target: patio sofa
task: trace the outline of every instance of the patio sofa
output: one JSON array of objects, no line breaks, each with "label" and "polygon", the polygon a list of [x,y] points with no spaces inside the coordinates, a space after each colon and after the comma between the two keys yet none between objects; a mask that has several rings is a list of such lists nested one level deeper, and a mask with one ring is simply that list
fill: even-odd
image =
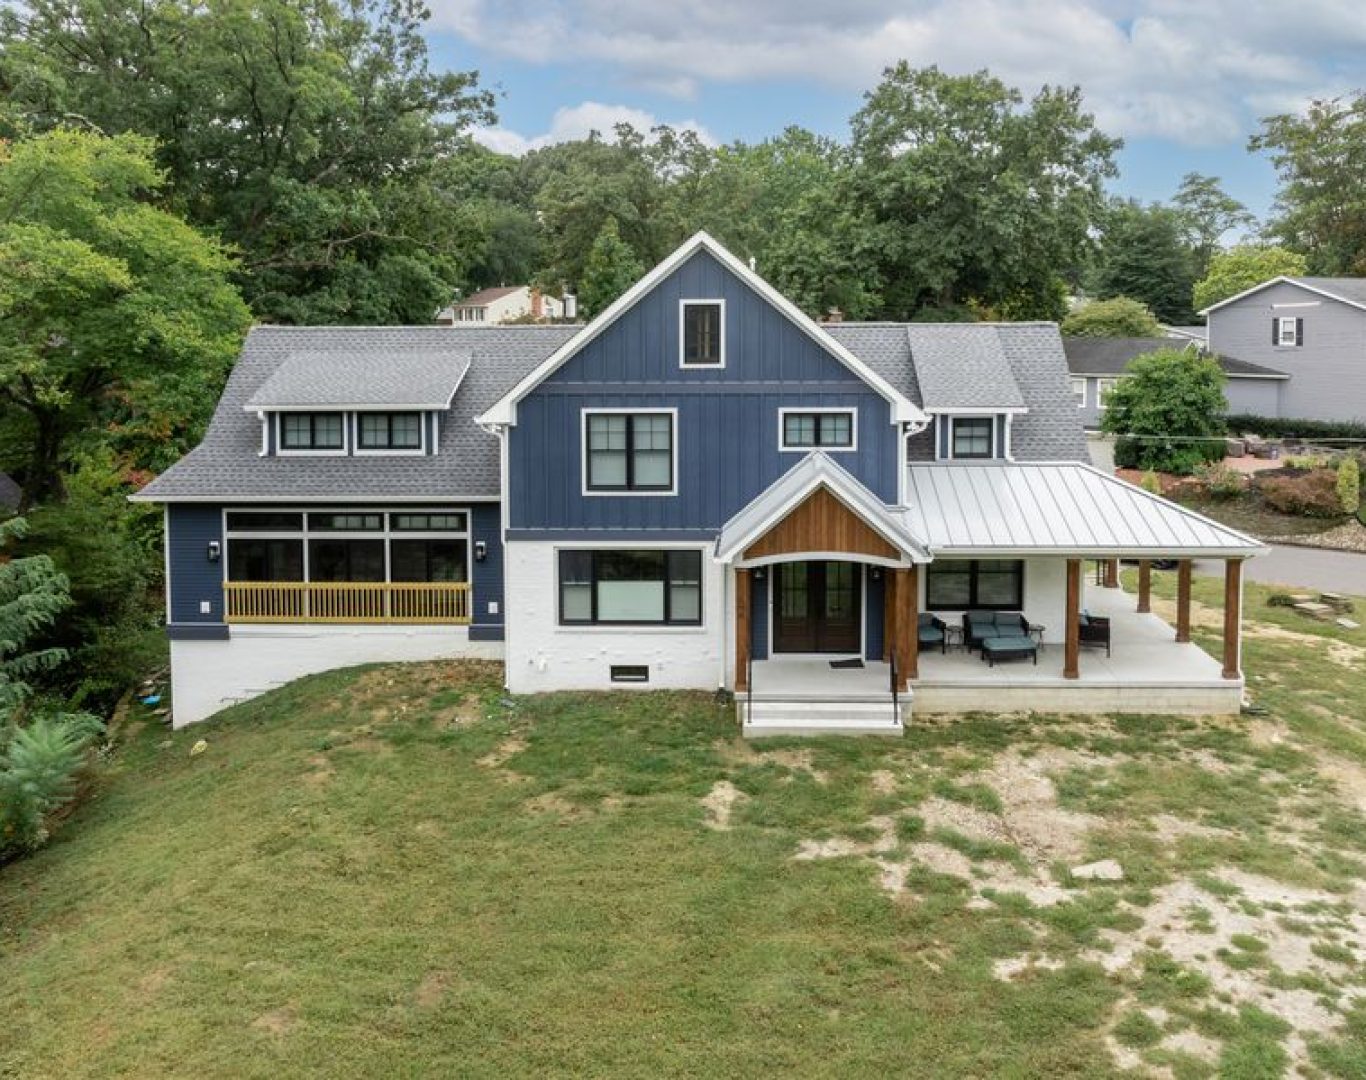
[{"label": "patio sofa", "polygon": [[964,641],[969,651],[980,648],[985,638],[1006,637],[1021,637],[1028,640],[1030,636],[1028,622],[1019,612],[993,611],[970,611],[963,614]]}]

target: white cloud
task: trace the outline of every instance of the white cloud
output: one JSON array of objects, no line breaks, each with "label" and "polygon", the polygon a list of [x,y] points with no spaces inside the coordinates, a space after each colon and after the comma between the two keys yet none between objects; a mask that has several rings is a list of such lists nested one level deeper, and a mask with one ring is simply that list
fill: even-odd
[{"label": "white cloud", "polygon": [[587,101],[576,106],[559,108],[552,118],[549,131],[531,138],[501,126],[475,130],[475,140],[495,151],[517,155],[552,144],[585,138],[594,130],[610,141],[617,123],[627,123],[643,133],[664,122],[676,130],[694,131],[705,144],[715,145],[716,141],[703,125],[692,119],[661,121],[649,112],[628,106]]},{"label": "white cloud", "polygon": [[1103,126],[1121,135],[1165,137],[1191,143],[1220,143],[1243,136],[1265,102],[1304,100],[1328,87],[1366,83],[1366,5],[1357,0],[1299,0],[1290,12],[1282,0],[917,0],[698,0],[686,5],[657,5],[625,0],[432,0],[434,28],[452,31],[491,50],[531,63],[591,64],[637,87],[687,100],[706,82],[734,84],[813,79],[844,90],[870,88],[883,67],[901,58],[958,72],[986,69],[1029,92],[1043,83],[1080,84]]}]

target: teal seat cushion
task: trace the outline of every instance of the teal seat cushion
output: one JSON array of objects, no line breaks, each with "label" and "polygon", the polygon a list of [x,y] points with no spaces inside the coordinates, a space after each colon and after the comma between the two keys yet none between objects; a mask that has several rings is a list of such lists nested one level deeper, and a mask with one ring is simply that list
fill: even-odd
[{"label": "teal seat cushion", "polygon": [[1023,651],[1033,651],[1037,647],[1033,639],[1016,633],[997,635],[983,639],[982,648],[989,653]]}]

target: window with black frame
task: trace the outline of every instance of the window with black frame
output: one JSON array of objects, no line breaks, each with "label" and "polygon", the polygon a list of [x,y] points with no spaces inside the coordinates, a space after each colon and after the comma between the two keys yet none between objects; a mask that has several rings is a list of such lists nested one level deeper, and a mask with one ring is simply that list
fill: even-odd
[{"label": "window with black frame", "polygon": [[848,449],[853,447],[853,411],[833,411],[829,412],[783,412],[783,448],[790,449],[824,448],[829,449]]},{"label": "window with black frame", "polygon": [[586,489],[595,492],[669,492],[673,484],[673,417],[671,413],[589,413],[586,417]]},{"label": "window with black frame", "polygon": [[952,419],[951,434],[951,454],[954,459],[987,459],[993,457],[993,438],[995,421],[989,417],[956,417]]},{"label": "window with black frame", "polygon": [[723,363],[722,335],[723,331],[723,305],[718,302],[685,301],[683,305],[683,340],[682,359],[683,365],[688,367],[719,366]]},{"label": "window with black frame", "polygon": [[283,413],[280,422],[280,448],[287,451],[337,451],[345,449],[344,418],[342,413]]},{"label": "window with black frame", "polygon": [[366,413],[359,414],[359,434],[358,447],[362,450],[420,450],[422,446],[422,414],[415,412],[391,413]]},{"label": "window with black frame", "polygon": [[927,567],[926,607],[930,610],[997,610],[1018,611],[1023,609],[1024,562],[1020,560],[966,560],[936,559]]},{"label": "window with black frame", "polygon": [[559,552],[559,594],[560,623],[568,625],[616,624],[621,625],[700,625],[702,617],[701,552],[694,550],[573,550]]}]

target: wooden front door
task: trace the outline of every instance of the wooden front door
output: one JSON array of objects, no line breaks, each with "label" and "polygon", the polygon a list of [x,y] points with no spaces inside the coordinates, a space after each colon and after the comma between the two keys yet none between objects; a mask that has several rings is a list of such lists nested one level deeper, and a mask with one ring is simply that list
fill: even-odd
[{"label": "wooden front door", "polygon": [[773,652],[778,653],[820,653],[859,654],[861,645],[861,581],[860,564],[833,560],[776,564],[773,628]]}]

